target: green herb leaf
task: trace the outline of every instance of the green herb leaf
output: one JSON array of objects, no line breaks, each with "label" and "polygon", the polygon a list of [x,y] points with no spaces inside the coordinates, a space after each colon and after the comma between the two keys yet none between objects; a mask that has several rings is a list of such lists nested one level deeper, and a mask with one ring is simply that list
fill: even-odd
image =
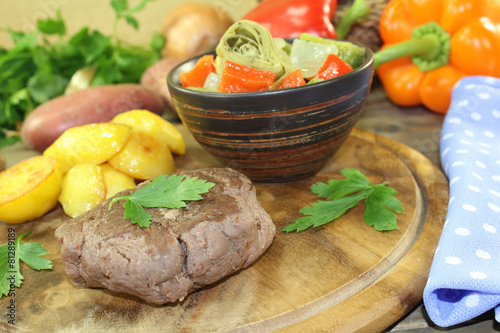
[{"label": "green herb leaf", "polygon": [[111,0],[111,2],[110,2],[112,7],[118,15],[122,12],[128,9],[128,4],[127,0]]},{"label": "green herb leaf", "polygon": [[314,184],[311,188],[312,192],[316,194],[321,197],[327,198],[330,200],[338,199],[361,190],[367,189],[373,186],[371,183],[362,173],[355,169],[344,169],[339,172],[346,178],[344,179],[335,180],[333,179],[328,181],[327,184],[322,183],[318,183]]},{"label": "green herb leaf", "polygon": [[317,183],[311,186],[312,192],[320,197],[329,199],[325,201],[318,201],[307,207],[300,210],[300,213],[307,216],[295,220],[292,224],[288,225],[281,230],[285,232],[296,231],[302,231],[311,227],[317,227],[328,223],[340,217],[348,210],[356,206],[361,200],[366,199],[365,204],[364,221],[367,225],[372,226],[379,231],[398,229],[395,212],[403,214],[403,209],[399,200],[393,196],[399,193],[395,189],[388,187],[386,182],[374,186],[358,169],[345,169],[340,172],[346,178],[337,180],[333,179],[326,183]]},{"label": "green herb leaf", "polygon": [[13,242],[0,247],[0,298],[4,295],[9,295],[11,281],[16,287],[20,287],[24,278],[21,273],[20,266],[20,260],[35,270],[52,269],[52,262],[48,259],[40,257],[49,253],[40,243],[34,243],[20,242],[23,238],[32,232],[28,232],[21,235]]},{"label": "green herb leaf", "polygon": [[142,227],[148,227],[151,223],[152,216],[136,202],[133,200],[127,200],[124,205],[125,209],[124,217],[130,219],[132,223],[135,223]]},{"label": "green herb leaf", "polygon": [[156,32],[154,32],[150,42],[150,45],[153,50],[159,53],[160,53],[165,44],[165,38],[160,33]]},{"label": "green herb leaf", "polygon": [[64,78],[63,76],[46,71],[40,70],[32,77],[28,81],[27,86],[31,96],[35,102],[39,103],[43,103],[64,92],[65,88],[68,83],[68,79]]},{"label": "green herb leaf", "polygon": [[124,16],[125,19],[127,23],[133,27],[133,28],[137,30],[139,29],[139,25],[137,20],[134,17],[130,16]]},{"label": "green herb leaf", "polygon": [[57,18],[56,20],[52,19],[40,20],[37,21],[37,27],[39,31],[43,33],[48,35],[52,35],[56,34],[61,36],[65,34],[66,33],[66,29],[65,24],[61,17],[60,10],[57,10]]},{"label": "green herb leaf", "polygon": [[131,223],[136,223],[142,227],[148,227],[151,223],[151,215],[142,207],[155,208],[153,207],[174,208],[186,207],[185,201],[195,201],[203,199],[201,194],[208,192],[215,184],[204,180],[200,180],[196,177],[192,177],[186,178],[182,175],[172,175],[167,178],[167,175],[161,175],[144,187],[129,195],[125,196],[116,197],[111,200],[109,207],[110,209],[114,202],[121,200],[126,200],[124,205],[125,209],[124,217],[131,219]]},{"label": "green herb leaf", "polygon": [[378,231],[398,229],[395,211],[402,214],[403,210],[400,201],[393,196],[397,194],[397,191],[387,186],[375,185],[372,193],[367,198],[365,202],[365,209],[364,220],[367,225],[372,226]]},{"label": "green herb leaf", "polygon": [[155,0],[143,0],[133,8],[129,8],[127,0],[111,0],[111,5],[115,11],[118,19],[124,18],[126,22],[137,30],[139,26],[138,22],[132,15],[144,9],[147,3]]},{"label": "green herb leaf", "polygon": [[125,14],[128,15],[133,14],[131,13],[136,13],[143,10],[148,2],[151,2],[155,0],[141,0],[141,2],[134,7],[127,10]]},{"label": "green herb leaf", "polygon": [[5,138],[1,138],[0,136],[0,149],[4,147],[6,147],[12,145],[17,142],[21,142],[22,141],[20,136],[18,134],[17,136],[13,136]]},{"label": "green herb leaf", "polygon": [[77,50],[79,54],[83,56],[85,60],[85,64],[91,64],[95,61],[101,57],[106,57],[108,52],[110,54],[112,47],[111,42],[111,38],[103,35],[98,31],[91,31],[87,28],[82,28],[79,32],[72,36],[68,43]]},{"label": "green herb leaf", "polygon": [[318,201],[307,207],[301,208],[300,213],[308,216],[297,219],[291,224],[282,229],[282,231],[290,232],[291,231],[302,231],[311,227],[317,227],[328,223],[338,218],[351,208],[356,206],[361,200],[366,198],[368,192],[359,192],[361,193],[331,201]]}]

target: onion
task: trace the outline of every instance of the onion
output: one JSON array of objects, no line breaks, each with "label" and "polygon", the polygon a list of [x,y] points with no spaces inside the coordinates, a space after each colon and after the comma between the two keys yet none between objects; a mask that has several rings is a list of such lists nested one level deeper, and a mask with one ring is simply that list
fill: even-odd
[{"label": "onion", "polygon": [[177,6],[166,15],[161,23],[160,32],[165,37],[165,44],[162,50],[162,56],[165,57],[187,59],[203,53],[215,50],[216,47],[221,37],[235,21],[221,8],[213,4],[203,3],[189,2]]}]

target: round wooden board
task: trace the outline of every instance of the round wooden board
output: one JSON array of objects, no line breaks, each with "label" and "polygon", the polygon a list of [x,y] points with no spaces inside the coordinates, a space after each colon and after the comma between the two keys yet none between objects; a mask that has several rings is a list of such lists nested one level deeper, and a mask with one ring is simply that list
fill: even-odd
[{"label": "round wooden board", "polygon": [[[255,184],[259,201],[271,216],[278,229],[274,242],[261,258],[249,267],[190,295],[181,302],[163,306],[150,305],[134,297],[122,294],[114,294],[106,290],[74,287],[65,274],[60,257],[60,250],[53,231],[67,219],[59,207],[38,220],[18,225],[0,224],[0,235],[6,235],[8,228],[14,228],[17,236],[28,231],[34,232],[25,241],[39,242],[51,252],[46,256],[54,262],[53,271],[35,271],[22,264],[24,281],[13,297],[1,297],[0,305],[4,310],[13,298],[16,305],[16,327],[10,326],[4,322],[2,326],[40,332],[74,331],[139,332],[264,332],[276,330],[286,332],[375,332],[385,330],[420,302],[434,253],[445,220],[448,197],[448,183],[441,171],[421,154],[402,144],[372,133],[355,129],[341,149],[318,175],[301,181],[279,184]],[[405,213],[397,216],[399,229],[388,232],[379,232],[363,223],[364,205],[360,204],[335,221],[324,226],[300,232],[284,233],[279,230],[301,216],[299,210],[318,199],[309,189],[316,182],[341,177],[340,170],[345,168],[357,168],[374,183],[386,181],[399,192],[397,196],[402,202]],[[201,148],[183,126],[178,126],[185,136],[188,148],[185,156],[176,158],[177,169],[192,169],[220,165]]]}]

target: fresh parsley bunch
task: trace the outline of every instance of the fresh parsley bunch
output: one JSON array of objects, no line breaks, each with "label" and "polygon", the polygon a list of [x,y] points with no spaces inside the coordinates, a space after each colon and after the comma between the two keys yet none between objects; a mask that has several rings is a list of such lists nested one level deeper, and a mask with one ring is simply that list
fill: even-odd
[{"label": "fresh parsley bunch", "polygon": [[0,48],[0,148],[20,140],[17,131],[27,115],[38,105],[63,94],[71,78],[76,71],[89,66],[95,67],[96,72],[91,85],[97,85],[139,82],[142,74],[147,68],[161,58],[161,49],[165,41],[160,34],[154,34],[148,46],[137,46],[118,39],[117,34],[118,23],[123,20],[136,29],[140,26],[133,15],[142,10],[150,0],[143,0],[135,7],[129,8],[127,0],[110,0],[115,13],[113,36],[106,36],[96,30],[84,27],[71,36],[67,36],[66,25],[58,10],[56,18],[38,20],[35,31],[27,33],[14,31],[9,28],[0,30],[8,33],[15,44],[10,50]]},{"label": "fresh parsley bunch", "polygon": [[311,189],[313,193],[328,200],[320,200],[307,207],[300,210],[300,213],[306,216],[296,220],[291,224],[281,230],[286,232],[295,231],[301,231],[313,227],[317,227],[328,223],[340,217],[348,210],[356,206],[360,201],[365,200],[364,222],[379,231],[398,229],[395,213],[403,213],[403,209],[400,200],[393,196],[399,193],[395,189],[388,187],[386,182],[374,186],[358,169],[345,169],[340,172],[346,179],[334,179],[330,180],[326,183],[317,183],[312,185]]}]

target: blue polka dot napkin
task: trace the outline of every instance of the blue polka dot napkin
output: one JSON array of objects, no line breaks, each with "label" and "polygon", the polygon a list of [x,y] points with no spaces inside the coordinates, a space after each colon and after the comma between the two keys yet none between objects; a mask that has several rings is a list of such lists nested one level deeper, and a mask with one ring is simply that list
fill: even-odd
[{"label": "blue polka dot napkin", "polygon": [[452,102],[444,120],[440,141],[440,150],[442,166],[449,180],[450,194],[447,217],[432,264],[428,281],[423,294],[425,308],[433,322],[438,326],[447,327],[467,321],[495,308],[496,321],[500,321],[500,79],[482,76],[472,76],[461,79],[454,88],[452,95]]}]

